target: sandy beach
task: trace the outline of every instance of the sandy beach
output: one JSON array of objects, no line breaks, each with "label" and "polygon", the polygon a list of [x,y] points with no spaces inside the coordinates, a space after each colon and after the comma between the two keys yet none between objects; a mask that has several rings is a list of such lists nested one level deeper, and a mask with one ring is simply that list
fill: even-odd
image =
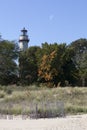
[{"label": "sandy beach", "polygon": [[87,114],[83,115],[68,116],[63,118],[44,119],[26,119],[26,120],[19,117],[16,117],[12,119],[0,119],[0,130],[87,130]]}]

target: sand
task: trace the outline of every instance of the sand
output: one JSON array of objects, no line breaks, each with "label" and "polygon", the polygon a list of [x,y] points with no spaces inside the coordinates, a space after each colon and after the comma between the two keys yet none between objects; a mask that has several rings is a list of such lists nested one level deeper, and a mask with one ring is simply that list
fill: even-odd
[{"label": "sand", "polygon": [[0,130],[87,130],[87,114],[84,115],[70,116],[69,116],[62,118],[45,119],[26,119],[26,120],[19,117],[15,117],[12,119],[0,119]]}]

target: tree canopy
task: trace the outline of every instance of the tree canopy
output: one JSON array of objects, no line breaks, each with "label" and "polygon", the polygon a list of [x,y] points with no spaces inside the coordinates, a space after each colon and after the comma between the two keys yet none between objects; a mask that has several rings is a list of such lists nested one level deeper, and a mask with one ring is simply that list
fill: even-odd
[{"label": "tree canopy", "polygon": [[53,86],[57,87],[60,83],[61,86],[71,85],[69,86],[87,86],[87,39],[82,39],[82,38],[75,41],[74,41],[67,45],[67,43],[56,43],[50,44],[46,42],[41,44],[43,45],[41,46],[32,46],[27,49],[28,50],[22,51],[20,52],[16,43],[14,42],[9,41],[5,40],[0,41],[0,84],[3,85],[14,84],[14,83],[22,85],[29,85],[34,83],[45,84],[49,87],[53,87]]}]

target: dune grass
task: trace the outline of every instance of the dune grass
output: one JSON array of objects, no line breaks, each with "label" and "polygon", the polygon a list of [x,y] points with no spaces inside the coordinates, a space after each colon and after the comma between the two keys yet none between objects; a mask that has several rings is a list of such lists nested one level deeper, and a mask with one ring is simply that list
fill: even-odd
[{"label": "dune grass", "polygon": [[37,104],[47,103],[46,104],[61,102],[64,103],[64,110],[63,108],[64,113],[69,114],[76,114],[87,113],[87,88],[85,87],[73,87],[75,88],[70,87],[60,88],[62,87],[54,88],[47,88],[42,87],[42,88],[34,86],[20,87],[22,86],[0,86],[0,113],[11,114],[29,114],[31,112],[36,111],[37,107],[36,109],[37,105],[38,105],[38,113],[42,113],[41,112],[46,114],[46,110],[49,111],[53,112],[52,109],[52,107],[53,107],[53,111],[54,109],[55,113],[59,113],[58,112],[56,109],[55,110],[53,105],[51,108],[50,104],[49,107],[50,108],[43,106]]}]

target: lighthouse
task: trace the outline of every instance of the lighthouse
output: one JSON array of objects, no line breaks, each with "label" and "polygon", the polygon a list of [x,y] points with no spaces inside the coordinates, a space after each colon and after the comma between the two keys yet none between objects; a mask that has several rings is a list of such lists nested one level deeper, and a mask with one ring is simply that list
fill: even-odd
[{"label": "lighthouse", "polygon": [[19,45],[20,51],[25,51],[28,47],[29,37],[28,39],[27,31],[24,27],[21,31],[21,34],[19,38]]}]

